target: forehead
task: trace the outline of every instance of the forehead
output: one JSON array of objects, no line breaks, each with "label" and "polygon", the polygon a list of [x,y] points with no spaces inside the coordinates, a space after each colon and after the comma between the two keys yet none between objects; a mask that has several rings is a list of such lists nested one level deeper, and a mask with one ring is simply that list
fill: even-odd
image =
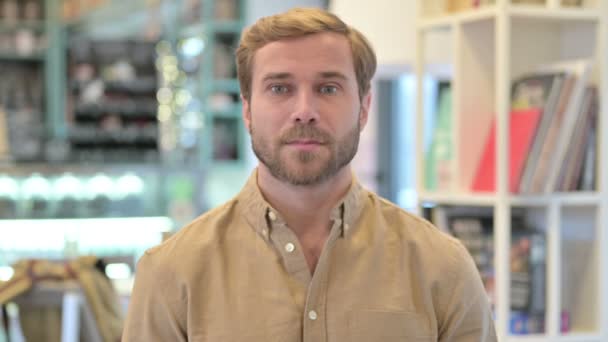
[{"label": "forehead", "polygon": [[351,47],[347,38],[342,34],[328,32],[308,35],[303,37],[281,40],[269,43],[256,51],[253,61],[252,75],[254,81],[262,79],[267,73],[289,73],[295,76],[317,74],[328,71],[339,71],[349,78],[354,77],[354,66]]}]

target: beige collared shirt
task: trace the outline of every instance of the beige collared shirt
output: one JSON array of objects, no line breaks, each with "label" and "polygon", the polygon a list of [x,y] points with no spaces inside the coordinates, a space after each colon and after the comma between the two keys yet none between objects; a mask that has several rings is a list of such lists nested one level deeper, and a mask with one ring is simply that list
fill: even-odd
[{"label": "beige collared shirt", "polygon": [[122,341],[303,342],[439,341],[462,342],[486,342],[497,341],[487,297],[474,263],[462,245],[427,222],[404,211],[363,188],[355,180],[348,193],[331,213],[332,228],[315,270],[311,273],[297,238],[278,213],[264,199],[258,189],[255,172],[239,195],[227,203],[203,215],[161,245],[150,249],[140,260]]}]

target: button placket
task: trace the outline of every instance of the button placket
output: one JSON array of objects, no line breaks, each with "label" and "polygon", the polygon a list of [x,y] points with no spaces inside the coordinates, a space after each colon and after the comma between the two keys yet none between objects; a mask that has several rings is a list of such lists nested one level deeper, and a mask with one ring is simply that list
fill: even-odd
[{"label": "button placket", "polygon": [[310,283],[304,311],[305,318],[303,324],[304,329],[303,334],[303,342],[310,342],[325,341],[327,337],[327,324],[326,317],[323,317],[323,313],[326,312],[328,279],[329,261],[329,257],[332,249],[341,233],[340,225],[343,223],[338,219],[333,222],[330,234],[324,246],[314,274]]},{"label": "button placket", "polygon": [[308,286],[311,278],[309,267],[304,255],[299,246],[297,238],[295,235],[284,223],[279,220],[272,223],[273,227],[271,234],[271,241],[280,255],[287,272],[297,279],[302,282],[304,286]]}]

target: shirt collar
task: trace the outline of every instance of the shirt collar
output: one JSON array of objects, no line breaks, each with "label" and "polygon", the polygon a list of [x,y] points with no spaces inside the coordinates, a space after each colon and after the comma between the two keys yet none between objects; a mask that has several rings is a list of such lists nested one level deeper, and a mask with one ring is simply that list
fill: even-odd
[{"label": "shirt collar", "polygon": [[[251,175],[243,188],[237,197],[238,201],[244,206],[244,214],[245,218],[255,231],[268,241],[272,227],[271,220],[279,224],[284,222],[279,212],[268,203],[263,196],[257,184],[257,168]],[[365,201],[365,191],[353,174],[351,187],[345,195],[338,203],[331,212],[330,219],[334,221],[338,220],[341,222],[342,236],[348,237],[356,227],[356,222],[362,212]]]}]

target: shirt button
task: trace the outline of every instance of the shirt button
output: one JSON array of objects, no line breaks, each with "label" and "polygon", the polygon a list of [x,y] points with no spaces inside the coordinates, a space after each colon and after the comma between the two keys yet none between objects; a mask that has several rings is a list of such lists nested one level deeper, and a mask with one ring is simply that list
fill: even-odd
[{"label": "shirt button", "polygon": [[295,245],[292,243],[287,243],[285,246],[285,248],[286,252],[291,253],[295,250]]},{"label": "shirt button", "polygon": [[317,313],[313,310],[311,310],[310,312],[309,310],[308,316],[310,320],[315,321],[318,317]]},{"label": "shirt button", "polygon": [[268,216],[271,221],[275,221],[277,218],[276,214],[272,211],[269,211]]}]

